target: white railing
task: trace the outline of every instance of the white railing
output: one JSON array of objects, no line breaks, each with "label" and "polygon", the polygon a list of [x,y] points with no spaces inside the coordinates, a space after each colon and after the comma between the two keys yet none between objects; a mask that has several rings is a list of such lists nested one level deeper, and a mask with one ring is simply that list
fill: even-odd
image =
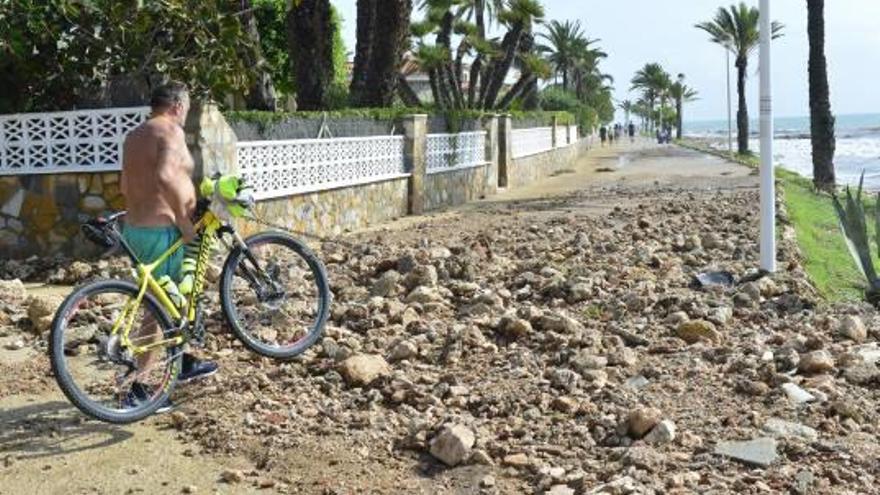
[{"label": "white railing", "polygon": [[512,130],[512,154],[514,158],[518,158],[547,151],[553,149],[553,127],[541,127],[539,128],[518,129]]},{"label": "white railing", "polygon": [[432,174],[481,166],[487,163],[485,152],[486,131],[476,131],[454,134],[427,134],[426,153],[426,174]]},{"label": "white railing", "polygon": [[14,114],[0,116],[0,176],[7,175],[76,172],[114,171],[121,169],[122,143],[127,132],[145,120],[149,112],[148,107],[135,107],[58,112]]},{"label": "white railing", "polygon": [[408,176],[404,158],[404,136],[380,136],[374,137],[263,141],[244,141],[236,143],[238,163],[242,174],[254,188],[256,199],[273,198],[374,182]]}]

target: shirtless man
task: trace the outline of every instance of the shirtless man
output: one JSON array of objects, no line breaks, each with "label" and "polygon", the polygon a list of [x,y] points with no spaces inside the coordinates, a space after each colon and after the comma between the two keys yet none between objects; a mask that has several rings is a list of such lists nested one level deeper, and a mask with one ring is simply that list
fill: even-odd
[{"label": "shirtless man", "polygon": [[[193,162],[186,145],[183,127],[190,105],[187,89],[183,84],[172,82],[157,88],[152,92],[150,118],[128,134],[124,142],[122,172],[119,184],[128,208],[122,235],[142,263],[149,263],[155,260],[182,237],[186,243],[194,237],[193,215],[196,202],[196,192],[191,178]],[[217,371],[216,363],[198,360],[188,354],[183,355],[183,367],[178,380],[184,382],[210,375]],[[156,278],[167,275],[176,282],[180,280],[184,249],[179,249],[153,273]],[[152,391],[142,383],[136,381],[124,402],[126,406],[133,407],[150,396]],[[142,327],[135,337],[145,341],[152,339],[159,332],[155,321],[144,321]],[[138,367],[146,373],[155,362],[156,353],[148,353],[139,358]],[[170,401],[159,410],[170,410]]]}]

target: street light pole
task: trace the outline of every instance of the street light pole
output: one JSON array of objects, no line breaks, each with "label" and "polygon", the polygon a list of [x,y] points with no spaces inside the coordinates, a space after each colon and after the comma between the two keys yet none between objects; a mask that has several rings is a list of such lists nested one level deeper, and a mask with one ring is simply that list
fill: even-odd
[{"label": "street light pole", "polygon": [[727,92],[728,138],[728,150],[730,154],[733,154],[732,124],[732,101],[731,94],[730,71],[730,54],[731,48],[730,44],[725,46],[726,56],[726,74],[727,72],[726,80]]},{"label": "street light pole", "polygon": [[761,207],[760,238],[760,253],[761,269],[768,272],[776,272],[775,206],[775,182],[773,164],[773,137],[774,129],[772,105],[771,52],[771,39],[772,33],[769,0],[760,0],[760,131],[761,135],[760,156],[761,160],[760,175],[760,203]]}]

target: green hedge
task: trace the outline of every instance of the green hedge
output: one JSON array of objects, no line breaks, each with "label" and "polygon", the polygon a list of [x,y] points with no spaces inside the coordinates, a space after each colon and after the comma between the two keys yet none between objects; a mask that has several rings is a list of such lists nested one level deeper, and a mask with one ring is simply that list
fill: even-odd
[{"label": "green hedge", "polygon": [[[497,113],[477,110],[438,110],[427,108],[390,107],[392,108],[350,108],[338,110],[318,111],[278,112],[256,111],[224,111],[225,118],[231,122],[248,122],[264,127],[290,119],[311,119],[318,120],[323,119],[325,115],[330,119],[347,118],[357,118],[388,121],[397,120],[407,115],[418,114],[426,114],[445,117],[450,132],[456,132],[461,129],[465,121],[476,120],[488,115],[493,115]],[[532,111],[524,112],[518,111],[509,113],[514,120],[536,120],[541,122],[545,125],[550,125],[555,115],[560,125],[576,124],[577,120],[573,114],[563,111]]]}]

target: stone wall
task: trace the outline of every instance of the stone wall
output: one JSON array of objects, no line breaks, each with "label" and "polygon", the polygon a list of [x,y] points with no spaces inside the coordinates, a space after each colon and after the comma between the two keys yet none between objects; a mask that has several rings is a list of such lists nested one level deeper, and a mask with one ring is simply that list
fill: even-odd
[{"label": "stone wall", "polygon": [[588,148],[588,140],[582,140],[574,144],[546,152],[519,158],[514,158],[507,172],[508,186],[514,188],[529,184],[544,179],[562,170],[571,169],[576,161]]},{"label": "stone wall", "polygon": [[19,258],[36,254],[47,255],[61,253],[81,256],[93,253],[96,248],[83,237],[80,231],[80,225],[84,220],[110,210],[124,209],[124,201],[119,190],[119,173],[101,173],[54,174],[0,177],[0,258]]},{"label": "stone wall", "polygon": [[[255,215],[275,224],[282,225],[296,232],[305,232],[322,236],[332,236],[401,217],[407,215],[408,189],[407,178],[401,178],[357,186],[328,190],[281,198],[266,200],[257,203]],[[248,235],[266,228],[249,222],[243,229],[242,235]]]},{"label": "stone wall", "polygon": [[455,171],[426,175],[424,185],[425,210],[433,210],[445,207],[458,205],[485,197],[487,184],[487,166],[481,166]]}]

